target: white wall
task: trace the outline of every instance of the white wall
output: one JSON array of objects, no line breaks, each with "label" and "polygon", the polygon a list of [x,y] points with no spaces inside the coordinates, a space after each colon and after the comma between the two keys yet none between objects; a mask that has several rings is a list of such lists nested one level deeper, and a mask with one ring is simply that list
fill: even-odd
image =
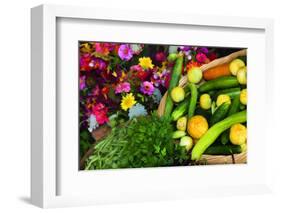
[{"label": "white wall", "polygon": [[[28,204],[29,200],[30,156],[29,158],[30,140],[30,114],[29,110],[30,104],[30,38],[30,8],[43,3],[70,4],[74,5],[114,7],[114,8],[143,9],[159,11],[166,11],[168,16],[169,12],[203,14],[209,14],[239,16],[268,17],[275,19],[275,67],[276,77],[274,78],[276,90],[275,91],[280,93],[279,81],[281,76],[278,64],[281,54],[279,51],[281,39],[281,21],[280,6],[278,6],[278,1],[265,0],[261,1],[255,1],[235,0],[231,1],[221,0],[216,0],[178,1],[180,0],[161,1],[143,0],[139,1],[105,0],[107,1],[83,0],[78,1],[70,0],[45,1],[31,0],[2,0],[0,8],[0,22],[1,30],[0,35],[1,39],[0,48],[1,75],[0,80],[1,101],[0,108],[1,137],[0,160],[1,167],[0,184],[0,212],[37,212],[41,210]],[[279,144],[275,144],[273,156],[276,162],[273,166],[279,170],[275,169],[275,194],[269,195],[234,197],[229,197],[221,199],[209,198],[195,199],[191,200],[167,202],[138,204],[118,205],[76,208],[68,209],[67,212],[87,211],[98,212],[142,212],[146,211],[165,212],[187,211],[204,212],[237,212],[241,211],[246,212],[258,211],[265,212],[275,212],[280,211],[281,189],[280,184],[281,177],[280,166],[277,161],[280,160],[281,140]],[[48,211],[57,212],[61,212],[67,209],[47,210]],[[277,126],[281,112],[276,115]],[[275,108],[278,109],[281,105],[279,100]]]}]

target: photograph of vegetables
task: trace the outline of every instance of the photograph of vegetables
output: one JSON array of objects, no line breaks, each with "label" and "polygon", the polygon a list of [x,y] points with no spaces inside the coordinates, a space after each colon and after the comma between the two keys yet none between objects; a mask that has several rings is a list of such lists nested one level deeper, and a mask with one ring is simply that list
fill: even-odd
[{"label": "photograph of vegetables", "polygon": [[214,47],[206,47],[187,45],[182,46],[168,45],[119,43],[87,41],[79,41],[79,162],[80,170],[162,167],[181,166],[192,166],[216,164],[238,164],[247,163],[247,50],[242,48]]}]

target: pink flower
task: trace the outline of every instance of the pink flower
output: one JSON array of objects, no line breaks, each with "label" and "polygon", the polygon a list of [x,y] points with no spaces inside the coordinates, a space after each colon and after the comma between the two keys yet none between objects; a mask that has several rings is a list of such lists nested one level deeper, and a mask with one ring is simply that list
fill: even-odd
[{"label": "pink flower", "polygon": [[199,63],[203,63],[207,60],[207,56],[203,53],[199,52],[198,54],[197,52],[196,59]]},{"label": "pink flower", "polygon": [[97,121],[99,125],[101,125],[109,121],[108,117],[107,116],[108,108],[104,105],[101,103],[99,103],[97,104],[92,107],[92,112],[94,116],[95,114],[96,120]]},{"label": "pink flower", "polygon": [[154,87],[152,83],[148,81],[144,81],[141,85],[140,91],[144,94],[151,95],[152,95],[154,91]]},{"label": "pink flower", "polygon": [[134,65],[130,67],[130,70],[135,71],[143,71],[142,67],[139,65]]},{"label": "pink flower", "polygon": [[124,44],[120,45],[120,46],[118,50],[118,54],[119,56],[122,60],[129,61],[133,56],[133,52],[129,45],[127,44]]},{"label": "pink flower", "polygon": [[81,76],[79,82],[80,86],[80,90],[82,90],[86,88],[86,84],[85,79],[86,81],[86,76],[84,75],[85,76]]},{"label": "pink flower", "polygon": [[115,91],[116,94],[124,92],[128,93],[128,91],[129,93],[131,88],[130,87],[130,83],[126,82],[122,83],[121,83],[116,86]]},{"label": "pink flower", "polygon": [[104,55],[108,55],[110,51],[109,48],[110,48],[110,44],[108,43],[95,43],[96,52],[101,54]]}]

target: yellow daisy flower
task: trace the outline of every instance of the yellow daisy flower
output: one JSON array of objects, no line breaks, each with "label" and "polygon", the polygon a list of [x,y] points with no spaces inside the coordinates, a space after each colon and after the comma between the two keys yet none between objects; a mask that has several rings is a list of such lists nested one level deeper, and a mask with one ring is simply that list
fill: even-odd
[{"label": "yellow daisy flower", "polygon": [[131,93],[127,94],[128,95],[122,97],[121,106],[121,108],[125,111],[126,111],[130,108],[135,104],[138,103],[135,100],[135,98],[132,93]]},{"label": "yellow daisy flower", "polygon": [[141,57],[143,58],[139,58],[139,64],[144,70],[145,68],[145,70],[150,68],[151,70],[154,66],[152,63],[152,61],[150,57]]}]

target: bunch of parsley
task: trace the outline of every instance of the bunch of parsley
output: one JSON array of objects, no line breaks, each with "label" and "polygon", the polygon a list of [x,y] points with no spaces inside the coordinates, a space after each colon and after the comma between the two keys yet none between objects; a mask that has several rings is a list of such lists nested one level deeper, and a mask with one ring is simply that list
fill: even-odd
[{"label": "bunch of parsley", "polygon": [[173,127],[169,119],[163,117],[159,117],[155,112],[152,115],[135,118],[122,125],[112,129],[111,133],[103,140],[96,145],[95,150],[92,156],[90,156],[87,162],[86,169],[103,169],[126,168],[138,168],[149,167],[170,166],[181,165],[185,164],[188,159],[188,156],[184,149],[174,142],[172,138]]}]

